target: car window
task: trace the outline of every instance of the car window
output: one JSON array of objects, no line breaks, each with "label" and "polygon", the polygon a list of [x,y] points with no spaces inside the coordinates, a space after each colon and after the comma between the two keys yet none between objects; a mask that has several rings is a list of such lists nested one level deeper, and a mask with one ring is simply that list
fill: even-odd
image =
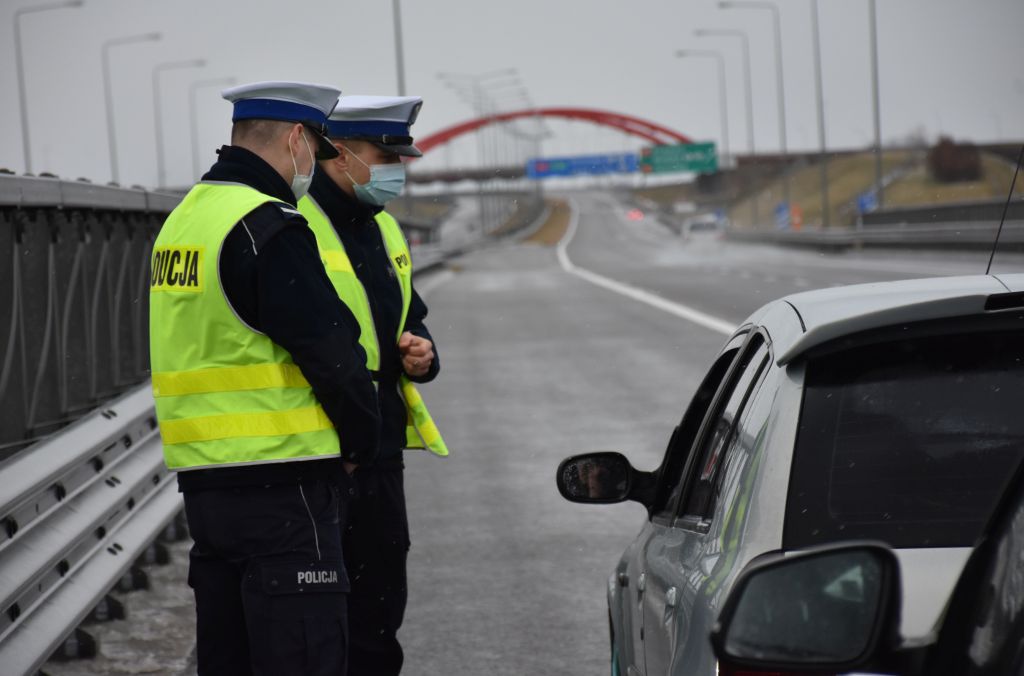
[{"label": "car window", "polygon": [[[777,388],[771,385],[771,374],[758,377],[747,401],[743,406],[738,424],[723,455],[722,467],[718,470],[714,497],[709,509],[717,509],[721,501],[727,505],[748,500],[757,476],[766,437],[768,421],[776,399]],[[745,509],[730,510],[726,507],[727,523],[723,526],[727,531],[734,532],[740,529],[747,514]],[[766,370],[767,364],[761,367]]]},{"label": "car window", "polygon": [[1024,415],[1020,415],[1024,392],[1024,331],[1004,331],[905,339],[854,348],[809,361],[784,528],[784,546],[792,549],[838,539],[866,538],[882,540],[895,547],[972,546],[1024,451]]},{"label": "car window", "polygon": [[722,384],[734,359],[740,350],[736,347],[724,351],[715,361],[689,404],[680,424],[673,432],[660,473],[659,488],[652,513],[655,517],[664,516],[670,519],[674,518],[676,505],[682,490],[682,476],[687,458],[694,444],[702,422],[716,393]]},{"label": "car window", "polygon": [[707,422],[703,431],[700,450],[695,457],[696,462],[690,471],[688,479],[689,487],[686,493],[684,505],[680,512],[681,516],[705,518],[712,510],[718,472],[724,457],[724,452],[731,440],[744,406],[767,361],[768,347],[760,334],[755,334],[743,351],[731,376],[727,396],[720,398],[713,419]]}]

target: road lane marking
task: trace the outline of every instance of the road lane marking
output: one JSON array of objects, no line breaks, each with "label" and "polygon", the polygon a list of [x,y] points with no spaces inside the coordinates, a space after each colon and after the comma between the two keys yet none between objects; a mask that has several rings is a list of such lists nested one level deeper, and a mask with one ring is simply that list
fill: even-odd
[{"label": "road lane marking", "polygon": [[575,236],[579,221],[580,210],[574,198],[569,198],[571,213],[568,231],[559,243],[556,251],[560,266],[565,271],[598,286],[640,302],[722,334],[730,335],[736,330],[736,325],[698,310],[669,300],[643,289],[612,279],[575,265],[568,257],[567,248]]}]

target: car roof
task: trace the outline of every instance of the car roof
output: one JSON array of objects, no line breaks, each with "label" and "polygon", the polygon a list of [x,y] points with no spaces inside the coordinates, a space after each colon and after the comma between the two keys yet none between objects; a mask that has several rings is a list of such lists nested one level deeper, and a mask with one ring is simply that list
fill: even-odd
[{"label": "car roof", "polygon": [[797,315],[803,330],[782,344],[776,344],[779,365],[786,365],[812,348],[834,339],[861,331],[906,323],[984,313],[989,296],[1024,291],[1024,273],[1000,276],[986,275],[931,278],[853,285],[799,293],[784,297],[775,303],[789,305]]}]

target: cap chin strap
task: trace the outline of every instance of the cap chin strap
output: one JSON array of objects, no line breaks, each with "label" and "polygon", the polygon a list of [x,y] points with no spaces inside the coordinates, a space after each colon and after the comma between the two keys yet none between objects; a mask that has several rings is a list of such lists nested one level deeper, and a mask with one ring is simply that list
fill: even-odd
[{"label": "cap chin strap", "polygon": [[384,134],[382,135],[372,135],[346,136],[344,140],[355,140],[366,141],[387,146],[392,145],[413,145],[413,137],[405,135],[394,135]]}]

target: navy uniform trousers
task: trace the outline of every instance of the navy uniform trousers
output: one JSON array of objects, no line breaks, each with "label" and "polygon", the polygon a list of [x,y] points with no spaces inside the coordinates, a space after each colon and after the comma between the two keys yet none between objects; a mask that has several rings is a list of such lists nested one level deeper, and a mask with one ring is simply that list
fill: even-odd
[{"label": "navy uniform trousers", "polygon": [[349,676],[393,676],[400,672],[405,657],[396,635],[403,621],[407,598],[407,581],[406,566],[410,542],[403,479],[403,468],[399,457],[380,466],[359,467],[353,474],[357,488],[356,497],[349,505],[343,540],[345,563],[351,583],[351,591],[348,596],[349,636]]},{"label": "navy uniform trousers", "polygon": [[189,583],[195,594],[197,618],[198,676],[346,676],[348,650],[346,596],[349,586],[343,562],[339,518],[344,518],[346,491],[329,479],[308,479],[298,482],[249,487],[207,489],[184,494],[186,514],[194,544],[190,554]]}]

